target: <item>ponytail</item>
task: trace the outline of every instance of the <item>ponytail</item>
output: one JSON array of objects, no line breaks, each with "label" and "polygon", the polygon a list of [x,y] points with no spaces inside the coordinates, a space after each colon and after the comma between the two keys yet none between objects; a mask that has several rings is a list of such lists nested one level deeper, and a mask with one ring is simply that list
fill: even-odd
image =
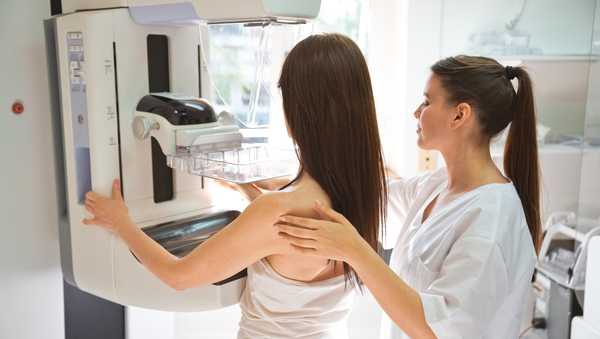
[{"label": "ponytail", "polygon": [[536,125],[532,85],[529,75],[524,69],[516,67],[511,69],[518,81],[518,88],[513,105],[513,116],[504,150],[504,172],[511,180],[516,188],[522,204],[527,222],[536,250],[539,250],[541,226],[540,211],[540,199],[539,170]]}]

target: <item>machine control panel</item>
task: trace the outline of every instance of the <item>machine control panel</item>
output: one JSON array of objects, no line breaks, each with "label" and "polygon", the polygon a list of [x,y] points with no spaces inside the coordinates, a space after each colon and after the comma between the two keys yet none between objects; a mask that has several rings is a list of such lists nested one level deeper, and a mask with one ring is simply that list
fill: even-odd
[{"label": "machine control panel", "polygon": [[86,95],[86,84],[83,66],[85,62],[83,36],[83,32],[67,32],[66,36],[67,41],[69,81],[70,101],[72,116],[72,123],[76,163],[77,191],[78,199],[81,204],[84,200],[84,196],[86,192],[91,190],[90,155],[87,100]]}]

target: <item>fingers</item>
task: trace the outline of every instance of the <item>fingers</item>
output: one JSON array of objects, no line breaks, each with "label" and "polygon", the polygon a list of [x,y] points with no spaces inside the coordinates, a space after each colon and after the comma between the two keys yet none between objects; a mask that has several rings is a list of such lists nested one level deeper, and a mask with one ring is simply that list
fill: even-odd
[{"label": "fingers", "polygon": [[[86,193],[85,196],[86,201],[94,202],[98,202],[103,200],[104,199],[108,199],[108,198],[97,193],[92,191],[90,191]],[[119,188],[120,190],[120,187]]]},{"label": "fingers", "polygon": [[113,182],[112,191],[112,198],[118,200],[122,200],[120,180],[119,179],[115,179]]},{"label": "fingers", "polygon": [[100,202],[96,200],[88,199],[87,196],[84,202],[86,206],[87,205],[91,207],[94,207]]},{"label": "fingers", "polygon": [[88,225],[100,225],[101,223],[101,221],[99,219],[95,218],[86,218],[82,220],[83,224]]},{"label": "fingers", "polygon": [[327,214],[322,205],[319,201],[315,201],[314,207],[313,208],[319,217],[323,219],[323,220],[334,221],[333,218],[332,218]]},{"label": "fingers", "polygon": [[95,201],[99,199],[97,198],[100,198],[100,196],[96,193],[92,191],[90,191],[85,194],[86,202],[87,200],[91,201]]},{"label": "fingers", "polygon": [[317,251],[316,249],[312,248],[306,248],[294,245],[295,244],[290,244],[290,248],[296,253],[300,254],[316,256],[318,252]]},{"label": "fingers", "polygon": [[95,215],[94,207],[88,204],[86,200],[85,207],[85,209],[90,213],[93,215]]},{"label": "fingers", "polygon": [[299,238],[316,240],[316,231],[311,229],[304,228],[299,226],[295,226],[282,224],[277,224],[274,226],[277,226],[280,232]]},{"label": "fingers", "polygon": [[301,227],[315,230],[320,228],[320,223],[324,222],[323,221],[315,219],[299,217],[298,217],[286,215],[279,217],[279,222],[287,224],[294,225]]},{"label": "fingers", "polygon": [[290,245],[307,249],[311,249],[316,250],[316,248],[317,242],[314,240],[295,237],[291,235],[281,232],[278,235],[285,239],[290,243]]},{"label": "fingers", "polygon": [[328,220],[340,223],[346,224],[350,224],[350,223],[343,215],[328,207],[324,205],[319,201],[315,201],[314,208],[314,209],[320,216],[326,220]]}]

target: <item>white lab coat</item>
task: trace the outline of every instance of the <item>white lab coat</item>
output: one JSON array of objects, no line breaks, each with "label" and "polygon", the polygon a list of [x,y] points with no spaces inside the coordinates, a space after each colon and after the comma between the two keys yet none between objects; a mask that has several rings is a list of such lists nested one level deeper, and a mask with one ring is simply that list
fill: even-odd
[{"label": "white lab coat", "polygon": [[[388,228],[402,227],[391,257],[390,266],[401,278],[419,293],[427,322],[439,339],[462,338],[468,339],[483,338],[517,338],[526,301],[528,297],[536,258],[535,251],[518,194],[512,183],[484,185],[457,198],[441,209],[435,209],[425,222],[421,223],[424,208],[447,186],[447,174],[445,168],[410,180],[399,179],[389,184],[389,199]],[[382,328],[382,338],[409,338],[384,314]]]}]

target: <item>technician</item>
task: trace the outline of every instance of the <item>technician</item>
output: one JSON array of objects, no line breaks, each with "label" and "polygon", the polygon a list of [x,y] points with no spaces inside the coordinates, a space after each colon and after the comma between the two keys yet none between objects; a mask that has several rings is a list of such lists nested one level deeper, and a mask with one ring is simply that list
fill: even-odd
[{"label": "technician", "polygon": [[[418,145],[423,149],[440,151],[446,164],[446,168],[414,178],[389,182],[388,227],[400,227],[400,234],[393,250],[389,267],[363,239],[345,217],[316,202],[315,207],[324,220],[283,216],[277,225],[280,232],[298,252],[347,262],[354,269],[385,312],[382,338],[517,338],[534,268],[540,235],[538,154],[532,85],[528,73],[520,67],[504,67],[491,58],[459,56],[441,60],[431,67],[432,72],[424,93],[424,101],[413,114],[418,120]],[[510,125],[504,152],[504,174],[495,166],[490,153],[490,140]],[[518,91],[511,82],[515,77],[518,81]]]}]

